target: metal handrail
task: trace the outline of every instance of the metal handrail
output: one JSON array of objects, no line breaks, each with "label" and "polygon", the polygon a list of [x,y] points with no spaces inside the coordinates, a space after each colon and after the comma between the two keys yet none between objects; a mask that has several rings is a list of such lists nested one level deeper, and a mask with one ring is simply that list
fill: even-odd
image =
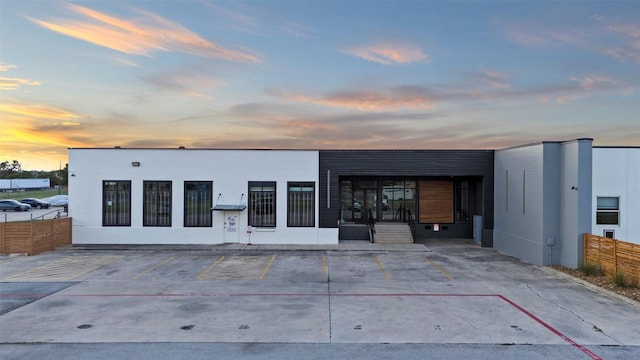
[{"label": "metal handrail", "polygon": [[372,243],[374,242],[375,232],[375,220],[373,216],[373,212],[371,208],[368,208],[368,223],[370,235],[370,242]]},{"label": "metal handrail", "polygon": [[407,224],[409,225],[412,235],[413,240],[414,244],[416,240],[416,231],[415,226],[416,228],[415,220],[410,210],[411,209],[406,209],[407,217]]},{"label": "metal handrail", "polygon": [[35,221],[41,218],[40,220],[45,220],[45,216],[49,215],[50,214],[57,213],[55,217],[52,218],[56,219],[54,218],[59,218],[61,217],[61,213],[66,211],[63,209],[58,209],[51,211],[42,215],[38,216],[34,218],[32,213],[31,216],[31,221]]}]

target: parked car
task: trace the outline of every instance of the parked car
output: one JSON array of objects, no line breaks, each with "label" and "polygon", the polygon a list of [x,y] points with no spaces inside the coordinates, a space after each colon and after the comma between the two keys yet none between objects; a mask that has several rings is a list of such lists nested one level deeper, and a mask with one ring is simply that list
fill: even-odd
[{"label": "parked car", "polygon": [[50,207],[51,205],[49,202],[34,198],[26,198],[19,201],[22,203],[29,204],[33,208],[37,208],[46,209]]},{"label": "parked car", "polygon": [[5,211],[9,210],[20,211],[29,211],[32,207],[28,204],[22,203],[12,199],[7,199],[5,200],[0,200],[0,210]]},{"label": "parked car", "polygon": [[53,206],[64,206],[68,204],[68,195],[56,195],[54,196],[42,199],[43,201],[47,201],[48,202]]}]

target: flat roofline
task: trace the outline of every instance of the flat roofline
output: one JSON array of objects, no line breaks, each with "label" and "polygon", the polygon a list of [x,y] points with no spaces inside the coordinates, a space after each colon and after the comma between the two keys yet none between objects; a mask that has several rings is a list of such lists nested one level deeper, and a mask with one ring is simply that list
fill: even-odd
[{"label": "flat roofline", "polygon": [[593,146],[593,148],[606,149],[606,148],[615,149],[640,149],[640,146]]},{"label": "flat roofline", "polygon": [[514,146],[498,149],[496,151],[510,150],[512,149],[521,148],[539,145],[548,144],[560,144],[581,141],[592,141],[595,139],[591,138],[577,138],[575,139],[568,140],[548,141],[542,141]]},{"label": "flat roofline", "polygon": [[261,148],[203,148],[175,147],[131,147],[115,146],[113,147],[68,147],[67,150],[214,150],[237,151],[303,151],[318,151],[315,149],[283,149]]},{"label": "flat roofline", "polygon": [[424,148],[406,149],[389,149],[385,148],[375,149],[315,149],[311,148],[307,149],[295,148],[225,148],[190,148],[186,147],[178,148],[169,148],[171,147],[159,148],[133,147],[68,147],[67,150],[187,150],[210,151],[307,151],[328,152],[332,151],[337,152],[376,152],[380,151],[403,152],[430,151],[482,151],[491,152],[496,150],[494,149],[479,148],[475,149],[465,148],[457,148],[445,149],[441,148],[435,149]]}]

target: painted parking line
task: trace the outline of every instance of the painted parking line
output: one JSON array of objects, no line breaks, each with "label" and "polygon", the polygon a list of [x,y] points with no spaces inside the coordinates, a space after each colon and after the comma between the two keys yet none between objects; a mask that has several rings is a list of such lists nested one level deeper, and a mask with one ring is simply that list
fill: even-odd
[{"label": "painted parking line", "polygon": [[196,280],[263,280],[275,259],[275,256],[234,256],[222,257],[197,276]]},{"label": "painted parking line", "polygon": [[453,281],[455,281],[454,277],[449,273],[445,270],[430,259],[427,257],[425,257],[427,262],[433,267],[439,271],[450,280]]},{"label": "painted parking line", "polygon": [[327,260],[326,256],[322,256],[322,272],[323,274],[327,274],[327,268],[328,270],[327,264]]},{"label": "painted parking line", "polygon": [[385,270],[382,265],[377,256],[373,256],[373,259],[382,273],[385,280],[388,281],[390,280],[390,276],[389,275]]},{"label": "painted parking line", "polygon": [[201,280],[206,279],[207,274],[217,265],[224,260],[225,257],[223,256],[221,257],[211,265],[208,267],[200,274],[196,277],[197,280]]},{"label": "painted parking line", "polygon": [[176,257],[174,256],[171,257],[157,264],[142,272],[138,274],[134,277],[132,278],[135,280],[139,279],[142,276],[158,268],[163,265],[167,264],[168,263]]},{"label": "painted parking line", "polygon": [[269,268],[275,259],[275,255],[273,256],[272,256],[268,263],[265,267],[259,278],[261,280],[263,279],[267,272]]},{"label": "painted parking line", "polygon": [[61,281],[70,280],[79,276],[85,274],[98,268],[112,263],[123,258],[123,256],[69,256],[58,260],[11,276],[6,280],[23,281],[30,281],[34,280],[45,281]]}]

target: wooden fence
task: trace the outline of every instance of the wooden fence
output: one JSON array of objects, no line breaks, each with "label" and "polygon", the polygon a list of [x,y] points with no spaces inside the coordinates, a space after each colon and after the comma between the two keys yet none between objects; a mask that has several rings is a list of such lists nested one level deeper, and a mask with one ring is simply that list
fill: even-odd
[{"label": "wooden fence", "polygon": [[614,275],[618,273],[623,275],[627,281],[636,285],[640,285],[640,244],[630,243],[585,233],[584,236],[584,262],[599,265],[604,269],[606,274],[610,276]]},{"label": "wooden fence", "polygon": [[37,221],[13,222],[8,222],[0,223],[0,252],[3,254],[20,254],[35,255],[45,251],[49,251],[64,245],[71,244],[72,240],[72,217],[61,218]]}]

